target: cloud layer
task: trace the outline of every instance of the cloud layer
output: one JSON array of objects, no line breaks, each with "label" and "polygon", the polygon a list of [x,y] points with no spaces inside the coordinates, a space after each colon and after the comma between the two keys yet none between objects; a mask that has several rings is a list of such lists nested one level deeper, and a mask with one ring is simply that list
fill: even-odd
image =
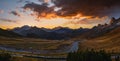
[{"label": "cloud layer", "polygon": [[[49,7],[50,3],[46,2],[49,0],[39,0],[41,3],[41,1],[45,3],[39,4],[37,4],[33,2],[29,3],[28,3],[22,8],[27,9],[29,8],[30,9],[36,13],[38,14],[35,14],[39,16],[38,17],[42,16],[43,17],[52,13],[53,13],[57,16],[62,17],[68,17],[68,16],[70,17],[75,16],[79,14],[83,15],[84,16],[88,16],[99,17],[108,16],[113,12],[108,12],[115,9],[112,8],[116,7],[120,7],[120,0],[50,0],[51,4],[55,4],[53,6]],[[62,9],[55,11],[55,10],[56,7],[60,7]]]},{"label": "cloud layer", "polygon": [[11,11],[10,13],[16,16],[20,16],[19,17],[21,16],[19,12],[15,11]]},{"label": "cloud layer", "polygon": [[54,2],[56,6],[61,7],[62,7],[62,10],[59,11],[64,12],[66,13],[62,14],[64,16],[71,16],[75,15],[79,13],[82,13],[83,15],[92,16],[106,16],[110,14],[109,12],[105,12],[110,10],[114,7],[119,6],[120,8],[120,0],[55,0],[55,2]]},{"label": "cloud layer", "polygon": [[8,22],[17,23],[17,21],[8,19],[2,18],[0,18],[0,21]]}]

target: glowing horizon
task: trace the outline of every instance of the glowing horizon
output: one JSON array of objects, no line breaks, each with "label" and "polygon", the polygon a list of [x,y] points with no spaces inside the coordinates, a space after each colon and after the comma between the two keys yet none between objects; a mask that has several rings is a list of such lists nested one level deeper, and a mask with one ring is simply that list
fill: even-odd
[{"label": "glowing horizon", "polygon": [[[64,3],[64,0],[54,0],[54,2],[51,0],[16,0],[11,2],[10,0],[1,0],[0,3],[0,28],[7,29],[9,28],[10,29],[17,27],[20,27],[25,25],[34,26],[41,28],[43,27],[46,28],[50,28],[50,29],[61,26],[62,27],[66,27],[74,29],[81,28],[79,27],[87,28],[91,28],[99,24],[102,24],[109,23],[110,18],[113,17],[119,17],[119,11],[120,9],[118,9],[119,5],[118,6],[116,5],[111,6],[111,8],[106,8],[109,6],[105,5],[105,6],[101,4],[95,6],[87,5],[87,3],[92,3],[90,2],[84,2],[83,5],[80,5],[79,0],[66,0]],[[71,1],[73,1],[73,5],[71,5]],[[62,4],[65,3],[68,2],[67,4]],[[102,0],[99,2],[103,2]],[[104,7],[101,7],[102,6]]]}]

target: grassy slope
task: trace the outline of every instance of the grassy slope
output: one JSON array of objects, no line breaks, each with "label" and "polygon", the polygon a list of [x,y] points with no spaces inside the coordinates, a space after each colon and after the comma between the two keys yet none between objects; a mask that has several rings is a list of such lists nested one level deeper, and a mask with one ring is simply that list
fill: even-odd
[{"label": "grassy slope", "polygon": [[[32,50],[35,50],[33,51],[38,50],[49,50],[51,52],[55,51],[53,50],[62,49],[63,51],[64,47],[69,46],[73,43],[73,41],[69,41],[59,40],[61,41],[55,40],[49,40],[41,39],[27,38],[14,38],[0,37],[0,46],[6,46],[12,48],[10,47],[18,49],[29,50],[32,46]],[[66,53],[50,53],[46,54],[41,54],[39,55],[48,56],[66,56]],[[19,54],[32,54],[30,53],[25,53],[21,52],[23,53],[18,52],[14,52],[14,53]]]},{"label": "grassy slope", "polygon": [[62,45],[68,45],[72,43],[73,42],[64,41],[60,40],[62,41],[52,40],[39,39],[27,38],[12,38],[0,37],[0,45],[5,46],[17,48],[26,49],[32,47],[34,49],[39,49],[37,50],[42,49],[42,50],[47,49],[56,49]]},{"label": "grassy slope", "polygon": [[89,48],[93,48],[97,50],[102,49],[106,49],[104,50],[109,51],[120,52],[120,27],[116,29],[100,37],[86,41],[80,44],[80,49],[84,50],[85,49]]}]

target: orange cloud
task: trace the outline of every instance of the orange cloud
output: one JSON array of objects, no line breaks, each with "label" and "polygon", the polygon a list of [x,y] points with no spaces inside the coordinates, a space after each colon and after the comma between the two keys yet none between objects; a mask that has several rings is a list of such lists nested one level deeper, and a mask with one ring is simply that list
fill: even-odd
[{"label": "orange cloud", "polygon": [[101,17],[103,18],[95,17],[96,18],[88,17],[81,17],[81,19],[79,20],[74,21],[76,20],[73,21],[69,21],[63,24],[66,24],[64,25],[73,24],[87,24],[85,25],[92,24],[100,24],[109,23],[109,21],[108,17]]}]

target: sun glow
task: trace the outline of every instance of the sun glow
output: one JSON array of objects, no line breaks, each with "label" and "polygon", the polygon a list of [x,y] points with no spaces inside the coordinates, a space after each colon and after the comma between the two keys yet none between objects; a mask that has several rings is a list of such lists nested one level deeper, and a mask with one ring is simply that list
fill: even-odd
[{"label": "sun glow", "polygon": [[86,28],[90,28],[93,26],[89,25],[81,24],[74,24],[69,22],[71,21],[78,22],[78,21],[88,18],[90,18],[90,16],[83,16],[80,14],[77,15],[72,17],[60,17],[54,14],[55,13],[49,14],[47,14],[47,15],[43,13],[42,16],[41,18],[41,16],[37,18],[34,16],[28,15],[30,16],[23,14],[21,18],[19,18],[20,22],[19,20],[19,24],[15,24],[12,26],[13,25],[9,26],[10,25],[0,26],[5,29],[10,28],[10,29],[16,27],[20,27],[26,25],[32,26],[36,26],[40,28],[42,27],[47,28],[53,29],[53,28],[61,26],[62,27],[68,27],[74,29],[82,27]]}]

